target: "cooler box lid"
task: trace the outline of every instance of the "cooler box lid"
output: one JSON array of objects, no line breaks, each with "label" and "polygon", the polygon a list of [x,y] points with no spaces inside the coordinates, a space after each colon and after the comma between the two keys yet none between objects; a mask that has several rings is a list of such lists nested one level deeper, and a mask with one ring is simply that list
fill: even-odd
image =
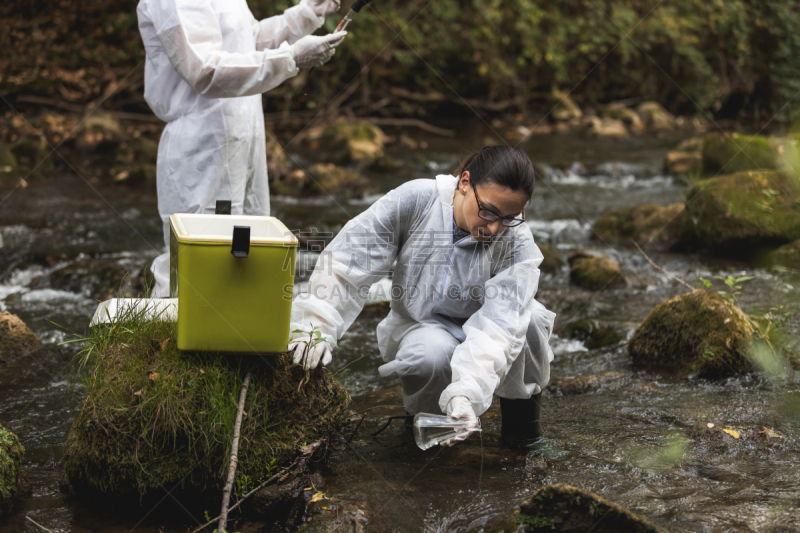
[{"label": "cooler box lid", "polygon": [[239,215],[193,214],[173,214],[170,218],[170,222],[178,242],[183,243],[212,244],[232,244],[233,231],[235,226],[248,226],[250,230],[250,246],[298,246],[298,240],[281,221],[274,217]]}]

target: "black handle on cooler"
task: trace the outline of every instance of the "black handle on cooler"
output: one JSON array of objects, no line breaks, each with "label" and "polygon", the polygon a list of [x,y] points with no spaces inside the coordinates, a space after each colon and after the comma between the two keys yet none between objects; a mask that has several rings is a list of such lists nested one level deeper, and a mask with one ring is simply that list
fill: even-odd
[{"label": "black handle on cooler", "polygon": [[233,231],[231,252],[235,258],[247,258],[249,254],[250,244],[250,226],[234,226]]}]

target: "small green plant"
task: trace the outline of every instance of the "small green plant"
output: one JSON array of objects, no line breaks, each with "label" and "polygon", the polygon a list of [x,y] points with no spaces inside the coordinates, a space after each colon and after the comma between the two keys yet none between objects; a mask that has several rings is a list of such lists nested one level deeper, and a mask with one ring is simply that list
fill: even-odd
[{"label": "small green plant", "polygon": [[[302,336],[291,341],[304,345],[303,356],[299,365],[305,369],[305,376],[298,386],[298,392],[310,380],[310,370],[306,367],[306,363],[310,350],[322,343],[328,342],[322,335],[320,330],[312,323],[309,330],[296,329],[291,332],[294,334],[300,334]],[[335,343],[327,343],[332,347],[339,348]]]},{"label": "small green plant", "polygon": [[701,288],[710,289],[713,283],[709,280],[698,275],[698,279],[694,282],[696,283],[694,284],[696,288]]},{"label": "small green plant", "polygon": [[754,279],[754,276],[746,276],[736,277],[730,275],[726,276],[714,276],[714,278],[723,281],[728,289],[717,291],[720,295],[730,302],[739,305],[736,301],[736,296],[741,294],[741,283]]},{"label": "small green plant", "polygon": [[[251,481],[250,476],[242,474],[236,477],[237,493],[242,496],[248,493],[250,489],[251,485]],[[272,461],[274,464],[274,459]]]},{"label": "small green plant", "polygon": [[555,530],[556,528],[554,519],[540,514],[533,516],[521,513],[516,515],[516,524],[525,525],[533,529],[542,528],[548,528]]},{"label": "small green plant", "polygon": [[594,517],[600,516],[602,513],[602,504],[600,500],[595,500],[590,507],[590,511],[589,509],[590,514]]},{"label": "small green plant", "polygon": [[204,518],[206,522],[211,522],[212,520],[212,519],[207,509],[204,512]]}]

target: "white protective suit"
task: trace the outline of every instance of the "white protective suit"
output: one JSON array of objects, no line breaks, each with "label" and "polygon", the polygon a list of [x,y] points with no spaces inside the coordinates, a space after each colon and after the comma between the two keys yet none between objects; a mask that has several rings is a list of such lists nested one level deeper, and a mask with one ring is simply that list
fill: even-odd
[{"label": "white protective suit", "polygon": [[[157,167],[158,204],[167,246],[169,238],[169,216],[174,213],[214,213],[216,200],[232,200],[232,214],[270,215],[265,146],[265,133],[261,94],[299,73],[290,45],[322,26],[324,19],[303,3],[288,9],[281,15],[256,21],[244,0],[140,0],[137,10],[140,30],[146,50],[145,79],[145,99],[155,114],[166,123],[159,145]],[[167,296],[169,289],[169,254],[162,254],[152,265],[156,280],[153,297]]]},{"label": "white protective suit", "polygon": [[361,311],[371,285],[389,273],[396,258],[393,274],[391,312],[377,327],[379,349],[386,363],[378,369],[382,376],[398,373],[402,382],[404,405],[412,412],[442,413],[453,396],[467,396],[478,416],[489,408],[493,394],[512,399],[527,398],[539,392],[549,382],[549,365],[554,355],[548,344],[555,315],[534,299],[540,274],[538,267],[543,258],[527,225],[507,229],[491,242],[480,243],[470,236],[453,243],[453,198],[457,183],[455,176],[441,175],[434,180],[413,180],[390,192],[363,213],[348,222],[320,256],[310,281],[308,294],[298,295],[293,304],[291,329],[308,330],[313,323],[330,343],[339,340]]}]

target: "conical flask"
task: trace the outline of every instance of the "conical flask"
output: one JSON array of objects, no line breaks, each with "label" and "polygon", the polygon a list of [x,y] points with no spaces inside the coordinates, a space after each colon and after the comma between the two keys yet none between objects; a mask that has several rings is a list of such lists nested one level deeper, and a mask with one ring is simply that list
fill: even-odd
[{"label": "conical flask", "polygon": [[477,420],[477,426],[469,429],[465,420],[457,420],[445,415],[441,415],[422,413],[418,413],[414,418],[413,429],[415,441],[418,447],[423,450],[433,447],[443,441],[461,434],[481,431],[480,426],[480,419]]}]

